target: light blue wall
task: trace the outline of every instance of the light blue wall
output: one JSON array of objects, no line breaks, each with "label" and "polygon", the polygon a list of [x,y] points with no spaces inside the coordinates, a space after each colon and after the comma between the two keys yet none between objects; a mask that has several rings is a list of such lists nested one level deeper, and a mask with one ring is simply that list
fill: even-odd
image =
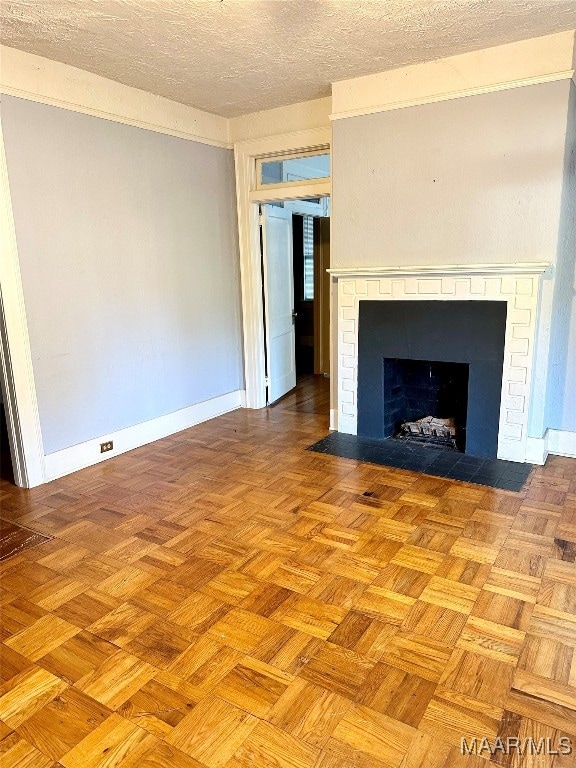
[{"label": "light blue wall", "polygon": [[508,90],[334,121],[332,159],[333,267],[397,265],[401,264],[426,265],[556,260],[569,80]]},{"label": "light blue wall", "polygon": [[2,119],[44,448],[48,453],[152,419],[243,387],[239,282],[232,152],[20,99],[2,97]]},{"label": "light blue wall", "polygon": [[576,87],[572,83],[569,99],[564,160],[563,187],[560,212],[557,261],[551,325],[551,339],[548,371],[547,410],[546,426],[555,429],[576,432]]}]

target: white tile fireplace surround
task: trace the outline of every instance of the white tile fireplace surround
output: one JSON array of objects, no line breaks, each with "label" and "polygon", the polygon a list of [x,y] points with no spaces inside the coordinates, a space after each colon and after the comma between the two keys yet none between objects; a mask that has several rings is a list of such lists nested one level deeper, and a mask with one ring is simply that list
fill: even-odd
[{"label": "white tile fireplace surround", "polygon": [[349,434],[357,434],[358,321],[360,301],[429,300],[447,301],[456,300],[507,301],[507,310],[497,458],[520,462],[527,461],[527,431],[530,402],[532,366],[541,277],[549,265],[540,262],[531,263],[440,266],[424,266],[336,269],[330,270],[332,280],[336,282],[336,306],[338,355],[334,370],[337,380],[337,407],[331,412],[331,428]]}]

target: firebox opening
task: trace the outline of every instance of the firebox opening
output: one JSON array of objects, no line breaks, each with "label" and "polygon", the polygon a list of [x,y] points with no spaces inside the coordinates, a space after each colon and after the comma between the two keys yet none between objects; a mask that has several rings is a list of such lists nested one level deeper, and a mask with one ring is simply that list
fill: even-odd
[{"label": "firebox opening", "polygon": [[466,426],[468,403],[469,364],[394,358],[383,358],[384,368],[383,382],[384,412],[384,436],[466,452]]}]

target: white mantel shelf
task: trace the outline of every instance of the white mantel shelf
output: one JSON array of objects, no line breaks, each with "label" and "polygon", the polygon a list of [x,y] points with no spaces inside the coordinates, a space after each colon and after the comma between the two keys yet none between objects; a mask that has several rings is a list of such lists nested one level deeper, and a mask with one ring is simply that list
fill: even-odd
[{"label": "white mantel shelf", "polygon": [[438,265],[361,267],[357,267],[341,269],[328,269],[328,273],[334,278],[397,276],[403,277],[408,276],[435,275],[440,276],[461,274],[466,275],[485,275],[492,274],[515,275],[542,274],[550,267],[550,262],[523,262],[512,263],[465,264],[459,265]]}]

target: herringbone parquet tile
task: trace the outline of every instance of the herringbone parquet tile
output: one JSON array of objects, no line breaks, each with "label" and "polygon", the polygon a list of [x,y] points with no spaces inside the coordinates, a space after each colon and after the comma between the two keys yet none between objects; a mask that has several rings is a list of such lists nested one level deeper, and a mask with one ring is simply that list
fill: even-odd
[{"label": "herringbone parquet tile", "polygon": [[271,410],[238,411],[29,492],[0,484],[1,517],[49,539],[2,562],[2,655],[0,751],[6,768],[461,768],[575,765],[572,755],[462,753],[461,739],[547,739],[553,747],[562,736],[576,740],[576,460],[553,458],[532,473],[526,492],[517,494],[360,463],[304,450],[326,432],[327,384],[322,380],[308,383]]}]

